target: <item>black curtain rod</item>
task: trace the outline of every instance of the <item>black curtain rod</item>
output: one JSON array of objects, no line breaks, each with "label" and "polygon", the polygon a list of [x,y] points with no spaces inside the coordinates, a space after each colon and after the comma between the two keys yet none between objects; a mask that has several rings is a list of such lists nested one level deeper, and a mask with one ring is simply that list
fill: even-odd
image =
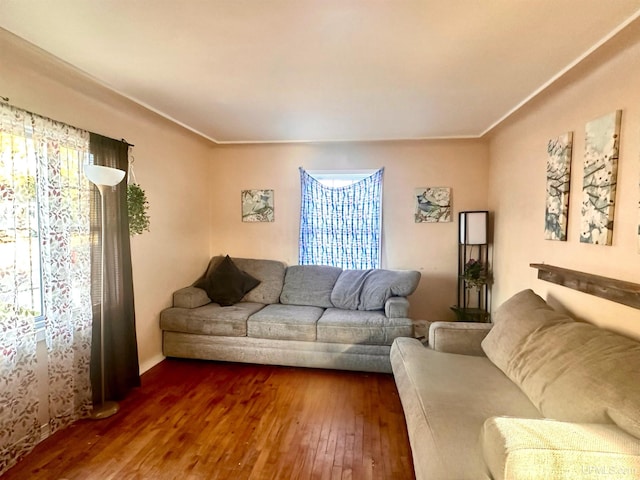
[{"label": "black curtain rod", "polygon": [[[33,115],[37,115],[42,118],[43,118],[60,123],[66,123],[38,114],[16,106],[9,103],[10,100],[9,97],[1,96],[0,95],[0,99],[4,102],[15,108],[17,108],[26,112]],[[130,147],[134,147],[135,145],[128,142],[123,138],[119,140],[126,144]],[[118,141],[115,139],[99,134],[97,134],[106,138],[110,138],[111,140]],[[95,132],[88,132],[91,133],[97,133]],[[73,127],[76,128],[78,127]]]}]

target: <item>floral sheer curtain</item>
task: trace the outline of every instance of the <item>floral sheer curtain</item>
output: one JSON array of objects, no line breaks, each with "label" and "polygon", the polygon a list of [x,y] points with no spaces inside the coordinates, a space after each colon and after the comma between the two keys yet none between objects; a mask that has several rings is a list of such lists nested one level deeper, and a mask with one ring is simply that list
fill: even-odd
[{"label": "floral sheer curtain", "polygon": [[36,226],[33,214],[36,210],[35,191],[36,172],[34,166],[26,158],[33,153],[33,146],[28,139],[32,121],[22,113],[0,105],[0,145],[2,149],[0,160],[0,249],[0,474],[12,464],[15,458],[28,451],[36,444],[39,435],[37,390],[33,387],[36,383],[36,342],[34,316],[40,314],[40,302],[34,294],[39,288],[39,281],[33,278],[33,266],[29,260],[37,245],[30,237],[31,230]]},{"label": "floral sheer curtain", "polygon": [[[91,306],[90,221],[89,217],[90,187],[82,172],[82,166],[88,160],[89,133],[6,105],[0,105],[0,334],[0,475],[40,440],[38,392],[48,390],[49,425],[52,432],[85,415],[91,409],[91,389],[89,379],[92,310]],[[36,348],[36,322],[45,327],[47,353],[48,385],[38,385],[36,371],[44,367],[37,365]]]},{"label": "floral sheer curtain", "polygon": [[92,319],[91,284],[90,207],[91,188],[83,173],[83,165],[88,162],[89,150],[89,133],[52,120],[34,116],[33,136],[37,154],[39,175],[38,192],[41,243],[43,298],[45,329],[48,359],[49,399],[49,424],[51,433],[88,414],[91,408],[91,388],[89,375]]},{"label": "floral sheer curtain", "polygon": [[370,176],[348,186],[334,188],[323,185],[300,167],[301,185],[301,209],[299,251],[299,264],[333,265],[345,269],[360,269],[379,268],[381,248],[382,188],[383,168]]}]

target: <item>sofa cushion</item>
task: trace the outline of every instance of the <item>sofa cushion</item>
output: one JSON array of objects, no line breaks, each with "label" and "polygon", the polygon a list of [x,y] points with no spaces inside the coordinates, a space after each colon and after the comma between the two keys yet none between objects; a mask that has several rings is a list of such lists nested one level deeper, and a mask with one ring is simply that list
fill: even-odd
[{"label": "sofa cushion", "polygon": [[287,305],[298,305],[313,306],[325,308],[332,307],[331,298],[331,293],[338,278],[342,271],[341,268],[331,266],[313,265],[298,265],[287,267],[284,284],[280,298],[281,303]]},{"label": "sofa cushion", "polygon": [[640,438],[640,418],[636,415],[628,415],[627,412],[615,407],[608,407],[607,412],[609,417],[617,426],[631,435]]},{"label": "sofa cushion", "polygon": [[350,310],[378,310],[383,309],[387,300],[393,296],[405,297],[413,293],[417,287],[421,275],[418,271],[403,270],[372,269],[368,270],[346,270],[342,272],[336,282],[331,295],[331,301],[334,307]]},{"label": "sofa cushion", "polygon": [[210,303],[204,306],[192,309],[184,308],[169,308],[162,311],[160,317],[160,326],[162,330],[195,334],[230,336],[247,336],[247,320],[249,316],[264,307],[263,303],[241,302],[234,305],[223,307],[216,303]]},{"label": "sofa cushion", "polygon": [[588,423],[609,423],[617,419],[632,434],[634,425],[640,424],[640,383],[637,379],[640,371],[640,342],[586,323],[571,322],[552,326],[534,332],[522,342],[519,351],[513,355],[508,364],[507,375],[518,384],[545,416],[564,421]]},{"label": "sofa cushion", "polygon": [[484,457],[493,479],[498,480],[517,478],[521,479],[595,479],[599,478],[636,479],[640,469],[640,443],[612,425],[582,424],[555,421],[543,419],[532,419],[493,417],[484,422],[481,437]]},{"label": "sofa cushion", "polygon": [[174,292],[173,297],[173,307],[192,308],[196,308],[210,303],[211,301],[207,294],[203,289],[192,286],[188,286]]},{"label": "sofa cushion", "polygon": [[419,340],[411,338],[398,338],[392,344],[390,357],[395,379],[405,415],[413,456],[416,478],[445,479],[489,479],[489,475],[484,475],[485,467],[479,437],[482,425],[487,418],[499,415],[539,418],[540,414],[522,391],[485,357],[471,356],[439,352],[424,347]]},{"label": "sofa cushion", "polygon": [[396,337],[411,336],[413,332],[413,326],[411,320],[407,318],[387,318],[383,311],[364,311],[344,310],[336,308],[328,308],[317,322],[317,338],[319,342],[355,344],[390,345]]},{"label": "sofa cushion", "polygon": [[554,310],[540,297],[528,288],[516,294],[502,304],[495,312],[492,317],[494,325],[481,344],[482,348],[489,359],[506,374],[510,359],[520,349],[523,342],[531,333],[540,328],[560,323],[572,322],[571,318]]},{"label": "sofa cushion", "polygon": [[[238,268],[257,279],[260,280],[260,284],[247,293],[242,299],[242,301],[266,304],[278,303],[283,285],[286,266],[283,262],[271,260],[242,258],[234,258],[233,261]],[[211,259],[206,272],[194,285],[195,285],[217,267],[219,263],[223,261],[225,257],[221,256],[216,256]]]},{"label": "sofa cushion", "polygon": [[316,323],[324,311],[322,308],[311,306],[285,305],[274,304],[267,306],[263,309],[249,317],[247,324],[247,336],[255,338],[266,338],[282,340],[295,340],[308,341],[312,342],[316,340]]},{"label": "sofa cushion", "polygon": [[215,302],[222,306],[230,306],[240,301],[246,294],[260,283],[256,278],[238,268],[231,258],[227,255],[215,268],[208,272],[204,278],[196,282],[194,286],[205,290],[211,301]]},{"label": "sofa cushion", "polygon": [[235,258],[234,261],[238,267],[247,273],[260,280],[260,284],[246,294],[242,301],[269,304],[279,303],[280,295],[282,291],[286,268],[286,266],[283,262],[272,260],[240,258]]}]

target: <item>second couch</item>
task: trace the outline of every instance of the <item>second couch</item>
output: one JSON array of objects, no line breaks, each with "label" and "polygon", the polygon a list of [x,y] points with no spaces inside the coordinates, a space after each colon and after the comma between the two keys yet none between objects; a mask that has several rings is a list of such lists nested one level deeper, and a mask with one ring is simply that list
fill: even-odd
[{"label": "second couch", "polygon": [[408,316],[409,302],[407,298],[416,290],[421,275],[418,271],[381,269],[361,270],[344,270],[338,267],[311,265],[286,266],[282,261],[236,258],[217,256],[212,259],[205,274],[193,284],[174,293],[173,306],[161,312],[160,325],[163,332],[163,352],[165,356],[266,364],[339,369],[391,373],[390,346],[395,338],[413,336],[413,324]]}]

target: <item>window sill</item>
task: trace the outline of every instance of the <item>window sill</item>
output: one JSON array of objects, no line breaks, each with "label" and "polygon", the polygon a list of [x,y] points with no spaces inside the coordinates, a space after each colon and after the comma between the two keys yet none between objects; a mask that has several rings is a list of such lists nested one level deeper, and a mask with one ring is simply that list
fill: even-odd
[{"label": "window sill", "polygon": [[36,341],[37,343],[42,342],[44,342],[46,338],[45,333],[45,329],[44,327],[41,327],[37,328],[35,333],[36,335]]}]

